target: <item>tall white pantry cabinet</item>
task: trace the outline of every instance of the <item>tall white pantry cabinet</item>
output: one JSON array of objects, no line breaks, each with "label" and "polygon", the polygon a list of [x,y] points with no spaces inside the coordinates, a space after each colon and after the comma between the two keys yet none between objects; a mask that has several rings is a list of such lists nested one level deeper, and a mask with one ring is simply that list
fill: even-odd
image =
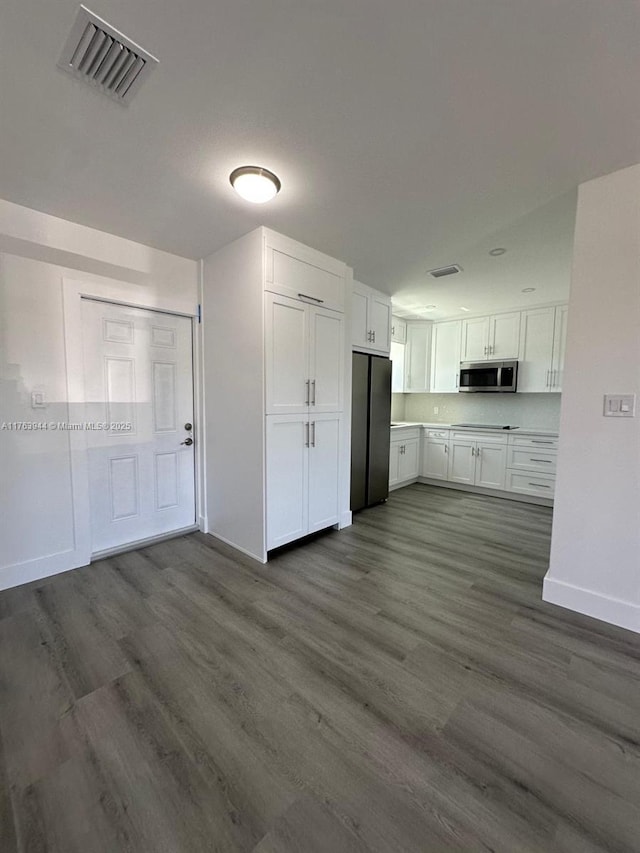
[{"label": "tall white pantry cabinet", "polygon": [[270,550],[325,527],[350,525],[349,496],[349,423],[351,379],[350,336],[346,334],[352,271],[343,263],[262,226],[205,259],[202,272],[203,340],[202,365],[205,413],[206,531],[263,562]]}]

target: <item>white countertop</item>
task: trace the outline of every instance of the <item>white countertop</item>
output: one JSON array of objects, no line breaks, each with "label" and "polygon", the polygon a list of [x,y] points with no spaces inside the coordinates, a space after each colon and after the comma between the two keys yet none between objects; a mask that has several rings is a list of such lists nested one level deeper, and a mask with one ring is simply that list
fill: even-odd
[{"label": "white countertop", "polygon": [[[391,426],[391,431],[406,428],[422,427],[432,429],[454,429],[463,431],[476,432],[486,431],[481,427],[455,427],[451,424],[447,423],[399,422],[394,422]],[[517,435],[528,434],[543,435],[557,437],[559,433],[553,430],[531,427],[520,426],[516,429],[512,430],[498,430],[487,428],[486,432]]]}]

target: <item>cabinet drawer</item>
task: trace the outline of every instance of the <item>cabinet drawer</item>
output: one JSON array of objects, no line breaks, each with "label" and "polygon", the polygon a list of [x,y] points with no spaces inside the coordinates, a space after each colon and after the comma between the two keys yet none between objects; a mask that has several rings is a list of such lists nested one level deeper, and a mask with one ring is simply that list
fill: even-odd
[{"label": "cabinet drawer", "polygon": [[426,432],[427,438],[436,438],[449,439],[449,430],[439,430],[427,429]]},{"label": "cabinet drawer", "polygon": [[507,471],[507,481],[506,486],[507,490],[521,493],[529,495],[543,497],[552,499],[554,495],[555,483],[555,479],[552,475],[511,471]]},{"label": "cabinet drawer", "polygon": [[516,447],[525,447],[534,449],[557,450],[558,446],[558,438],[554,436],[536,435],[509,435],[509,445]]},{"label": "cabinet drawer", "polygon": [[344,311],[345,301],[345,276],[339,269],[326,269],[311,262],[291,255],[267,245],[266,252],[266,277],[265,286],[266,290],[337,310]]},{"label": "cabinet drawer", "polygon": [[499,433],[483,432],[479,433],[467,431],[451,431],[451,439],[458,441],[462,441],[475,442],[485,444],[496,444],[507,445],[507,435],[501,432]]},{"label": "cabinet drawer", "polygon": [[509,449],[507,467],[513,469],[541,472],[555,475],[557,455],[555,451],[540,449],[536,447],[530,448],[510,446]]}]

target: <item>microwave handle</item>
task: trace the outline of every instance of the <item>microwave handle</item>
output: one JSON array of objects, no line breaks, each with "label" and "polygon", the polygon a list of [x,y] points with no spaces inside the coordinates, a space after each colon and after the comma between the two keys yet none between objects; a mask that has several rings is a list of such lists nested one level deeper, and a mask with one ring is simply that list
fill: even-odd
[{"label": "microwave handle", "polygon": [[501,366],[497,368],[497,386],[498,388],[502,388],[502,372],[503,368]]}]

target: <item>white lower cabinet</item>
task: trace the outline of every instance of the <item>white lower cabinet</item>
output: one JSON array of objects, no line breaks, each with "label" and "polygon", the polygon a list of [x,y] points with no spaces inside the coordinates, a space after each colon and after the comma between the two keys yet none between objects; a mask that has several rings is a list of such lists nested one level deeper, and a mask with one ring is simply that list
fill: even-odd
[{"label": "white lower cabinet", "polygon": [[266,436],[267,482],[266,508],[267,524],[267,551],[339,522],[339,461],[341,414],[322,414],[311,417],[302,415],[285,415],[267,416]]},{"label": "white lower cabinet", "polygon": [[449,480],[449,435],[448,431],[425,430],[423,437],[421,468],[420,475],[431,479]]},{"label": "white lower cabinet", "polygon": [[416,480],[419,476],[420,452],[420,431],[418,427],[408,430],[391,432],[389,475],[389,488],[392,489]]},{"label": "white lower cabinet", "polygon": [[506,436],[489,436],[453,433],[450,442],[450,455],[449,480],[461,483],[495,489],[505,489],[506,467],[507,443]]},{"label": "white lower cabinet", "polygon": [[542,497],[550,499],[554,497],[558,440],[554,437],[540,435],[518,436],[514,435],[509,438],[507,469],[507,489],[516,492],[531,496]]}]

